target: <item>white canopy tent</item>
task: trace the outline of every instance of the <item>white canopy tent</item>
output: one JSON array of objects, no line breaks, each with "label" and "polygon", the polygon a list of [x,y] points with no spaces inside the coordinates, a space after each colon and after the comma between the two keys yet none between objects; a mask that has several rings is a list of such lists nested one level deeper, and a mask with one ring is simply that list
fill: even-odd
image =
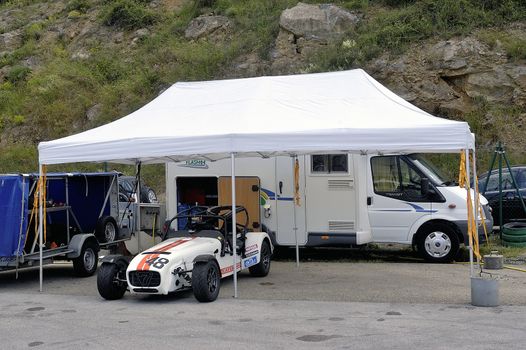
[{"label": "white canopy tent", "polygon": [[[78,134],[39,144],[39,165],[78,162],[94,162],[105,161],[133,164],[140,162],[148,164],[199,158],[213,160],[232,157],[232,190],[235,182],[234,157],[263,157],[337,151],[368,153],[449,152],[474,149],[475,143],[467,123],[434,117],[404,100],[380,84],[361,69],[347,71],[287,76],[275,76],[216,81],[176,83],[151,102],[131,114],[113,122]],[[232,194],[233,209],[235,204],[235,190]]]}]

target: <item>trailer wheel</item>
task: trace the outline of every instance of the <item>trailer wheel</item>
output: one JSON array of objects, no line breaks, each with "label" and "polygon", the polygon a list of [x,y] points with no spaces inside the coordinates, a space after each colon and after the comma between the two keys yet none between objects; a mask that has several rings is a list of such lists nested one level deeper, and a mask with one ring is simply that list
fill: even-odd
[{"label": "trailer wheel", "polygon": [[85,277],[90,276],[94,274],[97,268],[98,260],[98,250],[95,243],[88,240],[83,244],[79,257],[73,259],[73,267],[76,274],[81,277]]},{"label": "trailer wheel", "polygon": [[260,262],[253,266],[249,267],[249,272],[252,276],[259,277],[263,277],[267,276],[270,270],[271,258],[272,253],[268,242],[266,240],[262,242],[260,257]]},{"label": "trailer wheel", "polygon": [[195,263],[192,273],[192,287],[195,298],[200,302],[210,302],[216,300],[219,293],[220,285],[220,273],[218,265],[215,261],[211,260],[211,261]]},{"label": "trailer wheel", "polygon": [[455,257],[459,250],[459,239],[455,231],[449,226],[443,223],[435,223],[421,229],[421,231],[418,235],[416,241],[419,254],[428,262],[437,263],[444,263],[451,262]]},{"label": "trailer wheel", "polygon": [[116,222],[114,218],[110,216],[104,216],[99,219],[96,226],[95,233],[98,241],[102,243],[109,243],[114,241],[117,236],[118,231]]},{"label": "trailer wheel", "polygon": [[121,281],[126,278],[124,274],[126,269],[122,266],[118,264],[112,263],[103,263],[100,267],[97,276],[97,288],[100,294],[104,299],[109,300],[116,300],[122,298],[127,288],[127,284]]}]

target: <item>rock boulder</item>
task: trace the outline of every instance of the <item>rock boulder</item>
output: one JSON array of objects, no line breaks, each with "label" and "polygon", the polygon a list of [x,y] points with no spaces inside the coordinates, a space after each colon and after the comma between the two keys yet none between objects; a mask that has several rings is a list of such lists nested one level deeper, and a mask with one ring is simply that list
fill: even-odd
[{"label": "rock boulder", "polygon": [[295,7],[283,11],[280,17],[280,31],[275,41],[274,49],[271,53],[272,61],[271,70],[273,74],[284,74],[294,71],[301,70],[309,56],[321,49],[330,41],[339,39],[346,33],[353,30],[362,17],[357,14],[343,9],[337,6],[330,4],[312,5],[299,2]]},{"label": "rock boulder", "polygon": [[198,39],[212,35],[225,34],[231,29],[232,23],[227,17],[223,16],[217,16],[213,15],[211,16],[200,16],[192,20],[189,25],[185,31],[185,37],[188,39]]},{"label": "rock boulder", "polygon": [[297,37],[302,37],[308,40],[326,40],[337,37],[354,28],[360,19],[357,15],[332,4],[328,4],[312,5],[299,2],[295,7],[283,11],[280,17],[280,27],[291,33]]}]

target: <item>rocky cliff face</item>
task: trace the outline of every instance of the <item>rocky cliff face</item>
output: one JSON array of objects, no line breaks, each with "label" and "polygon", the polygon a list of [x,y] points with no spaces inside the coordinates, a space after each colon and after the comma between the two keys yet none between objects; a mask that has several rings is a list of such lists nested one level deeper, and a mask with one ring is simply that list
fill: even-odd
[{"label": "rocky cliff face", "polygon": [[[517,60],[510,57],[502,45],[498,43],[492,47],[480,38],[481,32],[476,32],[469,36],[452,38],[448,40],[432,41],[412,48],[400,57],[391,58],[387,54],[365,66],[367,70],[390,87],[407,100],[431,112],[456,116],[461,116],[474,110],[476,101],[483,98],[486,102],[526,107],[526,63],[524,59]],[[522,24],[513,24],[503,33],[515,36],[526,37],[526,26]]]},{"label": "rocky cliff face", "polygon": [[[526,23],[515,22],[496,29],[488,28],[459,36],[426,39],[397,54],[386,51],[373,59],[360,63],[360,67],[405,99],[433,114],[458,119],[469,119],[473,114],[482,117],[473,128],[483,136],[486,142],[495,141],[486,130],[502,128],[497,137],[522,139],[522,124],[526,119],[526,49],[520,47],[526,38]],[[71,62],[90,63],[93,55],[105,50],[122,56],[125,65],[132,61],[126,57],[150,38],[155,38],[160,26],[148,26],[129,28],[101,24],[101,2],[88,6],[82,13],[70,7],[72,3],[81,4],[86,2],[74,0],[36,2],[23,6],[0,9],[0,103],[3,89],[11,94],[15,89],[18,76],[41,70],[55,50]],[[271,48],[265,54],[249,49],[238,52],[220,67],[211,67],[209,78],[233,78],[263,75],[290,74],[317,71],[314,58],[337,46],[342,50],[353,47],[356,34],[356,28],[370,19],[358,10],[349,10],[333,4],[307,4],[299,2],[282,11],[279,16],[279,28],[273,34]],[[211,10],[188,21],[183,29],[169,29],[168,36],[178,37],[171,45],[184,43],[189,49],[204,48],[199,54],[206,54],[208,49],[230,45],[241,35],[240,19],[230,15],[228,11],[219,14]],[[72,133],[101,122],[100,115],[110,113],[108,103],[88,96],[76,99],[72,97],[71,104],[82,100],[81,113],[84,118],[68,122]],[[30,127],[22,128],[23,116],[0,114],[0,136],[10,134],[9,140],[39,140],[26,135]],[[175,14],[186,11],[193,2],[189,0],[154,0],[140,3],[150,12]],[[165,69],[157,75],[166,73],[170,65],[177,66],[182,60],[182,53],[167,48],[163,53],[168,63],[159,61],[151,67],[136,67],[153,71],[148,77],[156,80],[156,70]],[[23,49],[31,39],[40,49],[40,55],[25,53]],[[518,150],[525,146],[519,141],[510,146]],[[112,65],[108,63],[108,76],[112,76]],[[112,118],[123,114],[119,111],[113,111]],[[164,41],[157,38],[159,45],[165,45]],[[200,59],[196,53],[191,59]],[[501,116],[506,113],[510,116],[506,119]],[[159,85],[165,86],[173,80]]]},{"label": "rocky cliff face", "polygon": [[[521,151],[524,144],[519,141],[512,141],[513,135],[509,126],[510,121],[520,129],[526,118],[526,57],[515,57],[508,46],[516,40],[526,38],[526,23],[511,23],[506,28],[497,30],[479,30],[465,36],[446,39],[431,39],[413,46],[401,55],[385,54],[361,66],[370,74],[406,100],[433,114],[462,120],[471,113],[482,114],[482,127],[498,127],[499,138],[508,139],[508,146],[515,151]],[[235,62],[225,74],[237,77],[264,74],[289,74],[313,70],[310,60],[314,54],[323,52],[331,42],[341,42],[342,46],[353,45],[353,28],[363,19],[359,12],[348,11],[333,5],[308,5],[301,3],[283,12],[280,19],[280,29],[269,60],[263,60],[254,55],[242,56],[243,63]],[[500,107],[515,110],[503,125],[498,125],[492,112]],[[484,140],[490,148],[493,140]]]}]

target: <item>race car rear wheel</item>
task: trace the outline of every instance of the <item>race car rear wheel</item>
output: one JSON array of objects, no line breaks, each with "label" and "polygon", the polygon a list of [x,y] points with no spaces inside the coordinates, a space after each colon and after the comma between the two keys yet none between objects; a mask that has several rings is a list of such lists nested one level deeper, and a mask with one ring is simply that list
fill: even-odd
[{"label": "race car rear wheel", "polygon": [[192,273],[192,287],[195,298],[201,302],[210,302],[216,300],[219,293],[220,285],[220,273],[219,268],[216,262],[212,260],[205,262],[201,262],[195,263]]},{"label": "race car rear wheel", "polygon": [[249,267],[249,271],[252,276],[261,277],[267,276],[270,270],[271,259],[271,255],[272,255],[269,243],[267,241],[263,241],[261,248],[260,261],[259,263],[253,266]]},{"label": "race car rear wheel", "polygon": [[110,300],[114,300],[122,298],[127,288],[127,284],[118,279],[126,278],[124,276],[125,268],[117,264],[111,263],[103,263],[100,267],[97,276],[97,287],[100,295],[105,299]]}]

